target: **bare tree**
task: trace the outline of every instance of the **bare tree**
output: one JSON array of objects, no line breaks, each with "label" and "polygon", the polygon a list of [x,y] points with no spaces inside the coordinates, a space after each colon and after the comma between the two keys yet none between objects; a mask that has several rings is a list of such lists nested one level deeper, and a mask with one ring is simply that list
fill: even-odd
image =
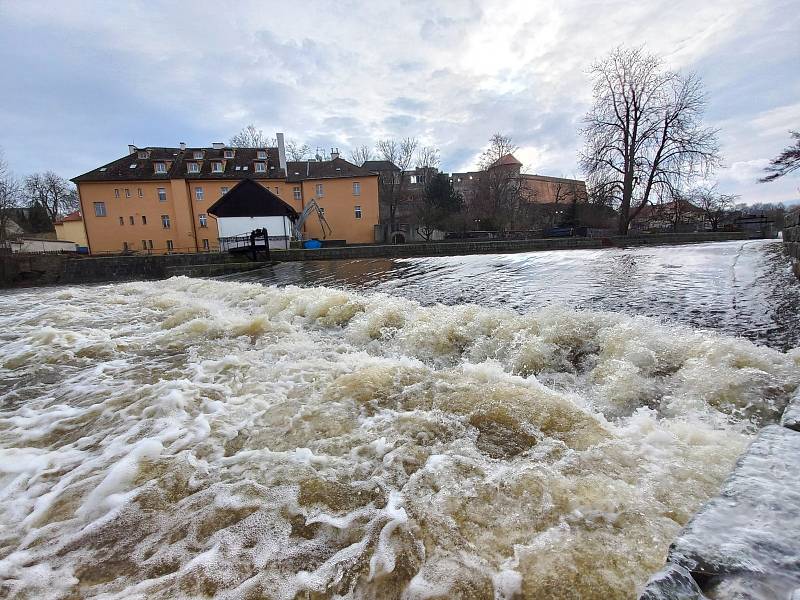
[{"label": "bare tree", "polygon": [[651,196],[663,189],[680,189],[697,176],[706,176],[720,161],[716,130],[701,126],[701,119],[705,106],[705,98],[700,80],[693,75],[684,76],[663,69],[660,59],[639,49],[616,48],[611,55],[592,67],[594,82],[594,100],[592,108],[585,118],[584,133],[586,140],[581,162],[594,188],[605,189],[604,194],[612,194],[619,206],[619,234],[627,234],[630,223],[651,200]]},{"label": "bare tree", "polygon": [[230,147],[247,148],[260,148],[275,147],[277,143],[276,139],[267,137],[261,129],[257,129],[254,124],[249,124],[236,134],[230,138],[229,143]]},{"label": "bare tree", "polygon": [[7,230],[11,216],[11,212],[13,208],[17,207],[20,197],[20,186],[18,181],[11,172],[5,159],[1,148],[0,151],[0,247],[3,247],[7,234]]},{"label": "bare tree", "polygon": [[365,162],[372,160],[373,156],[372,151],[368,145],[362,145],[357,147],[350,152],[350,157],[352,162],[358,166],[363,166]]},{"label": "bare tree", "polygon": [[390,231],[395,231],[398,208],[401,204],[411,202],[406,192],[406,179],[402,174],[408,169],[414,158],[418,144],[416,138],[405,138],[401,140],[389,139],[380,140],[376,145],[376,152],[380,158],[391,163],[399,169],[399,171],[382,171],[379,178],[380,197],[388,209]]},{"label": "bare tree", "polygon": [[489,223],[501,233],[514,228],[522,214],[527,212],[526,207],[533,193],[525,184],[520,172],[520,164],[499,164],[500,159],[518,150],[518,147],[509,136],[496,133],[489,139],[489,145],[479,158],[480,173],[477,181],[473,186],[473,201],[475,212],[481,215],[480,219],[484,224]]},{"label": "bare tree", "polygon": [[417,174],[418,182],[423,188],[427,187],[433,177],[438,171],[440,164],[440,156],[439,149],[433,146],[424,146],[419,148],[416,157],[415,165],[417,169]]},{"label": "bare tree", "polygon": [[479,156],[479,169],[484,170],[489,168],[502,158],[508,155],[518,151],[519,147],[514,143],[511,137],[502,134],[498,132],[491,136],[488,148]]},{"label": "bare tree", "polygon": [[311,149],[307,144],[300,145],[296,140],[289,140],[285,147],[287,159],[291,161],[301,161],[306,160],[310,157]]},{"label": "bare tree", "polygon": [[70,182],[51,171],[43,173],[37,173],[27,176],[24,181],[23,192],[26,201],[29,207],[39,206],[46,211],[51,223],[56,221],[59,217],[79,209],[78,193]]},{"label": "bare tree", "polygon": [[694,202],[703,212],[713,231],[718,231],[720,224],[727,214],[730,213],[738,196],[729,194],[720,194],[715,186],[698,187],[689,194]]},{"label": "bare tree", "polygon": [[771,174],[760,179],[759,182],[767,182],[772,181],[796,170],[800,169],[800,131],[791,131],[790,134],[794,140],[794,144],[784,149],[779,156],[772,160],[765,170]]}]

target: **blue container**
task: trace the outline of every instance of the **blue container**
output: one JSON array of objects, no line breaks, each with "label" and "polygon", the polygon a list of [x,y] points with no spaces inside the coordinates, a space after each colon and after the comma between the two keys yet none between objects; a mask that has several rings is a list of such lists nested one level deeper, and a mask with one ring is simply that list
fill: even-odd
[{"label": "blue container", "polygon": [[322,243],[319,240],[315,239],[312,239],[308,240],[303,243],[303,247],[307,249],[317,249],[322,247]]}]

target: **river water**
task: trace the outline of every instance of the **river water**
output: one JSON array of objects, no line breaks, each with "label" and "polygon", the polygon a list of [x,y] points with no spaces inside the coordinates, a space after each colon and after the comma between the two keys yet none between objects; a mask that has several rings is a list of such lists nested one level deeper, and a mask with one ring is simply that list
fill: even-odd
[{"label": "river water", "polygon": [[714,494],[758,426],[774,421],[800,382],[797,312],[800,293],[777,242],[733,242],[691,246],[374,261],[283,264],[232,279],[167,281],[21,290],[0,295],[0,595],[18,598],[325,598],[630,598],[662,563],[671,540],[699,506]]}]

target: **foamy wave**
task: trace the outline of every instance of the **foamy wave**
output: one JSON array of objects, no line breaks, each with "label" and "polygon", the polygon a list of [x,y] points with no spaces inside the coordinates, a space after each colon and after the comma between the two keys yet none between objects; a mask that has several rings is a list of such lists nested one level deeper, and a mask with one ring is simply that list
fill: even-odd
[{"label": "foamy wave", "polygon": [[554,307],[527,315],[470,305],[427,307],[388,295],[363,295],[324,288],[282,288],[178,278],[163,282],[16,293],[0,297],[0,378],[0,590],[12,597],[163,597],[284,598],[319,597],[627,598],[662,564],[670,540],[703,501],[714,493],[756,427],[774,420],[800,381],[800,351],[785,354],[738,339],[610,313],[575,312]]}]

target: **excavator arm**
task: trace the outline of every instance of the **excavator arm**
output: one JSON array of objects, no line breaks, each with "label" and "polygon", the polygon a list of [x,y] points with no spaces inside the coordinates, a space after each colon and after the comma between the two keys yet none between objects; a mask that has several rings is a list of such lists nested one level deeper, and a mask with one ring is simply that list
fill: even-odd
[{"label": "excavator arm", "polygon": [[303,241],[303,226],[312,214],[316,214],[320,224],[323,239],[332,234],[332,229],[325,217],[323,212],[317,203],[313,197],[293,225],[293,232],[296,240]]}]

